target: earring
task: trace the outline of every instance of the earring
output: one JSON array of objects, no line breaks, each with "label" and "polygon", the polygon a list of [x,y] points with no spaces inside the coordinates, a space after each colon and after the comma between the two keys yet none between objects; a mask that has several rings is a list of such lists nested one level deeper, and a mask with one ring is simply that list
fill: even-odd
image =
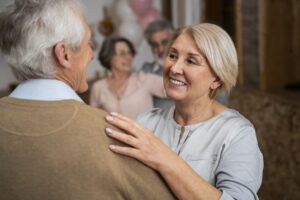
[{"label": "earring", "polygon": [[212,89],[210,88],[209,96],[211,99],[215,97],[216,93],[216,89]]}]

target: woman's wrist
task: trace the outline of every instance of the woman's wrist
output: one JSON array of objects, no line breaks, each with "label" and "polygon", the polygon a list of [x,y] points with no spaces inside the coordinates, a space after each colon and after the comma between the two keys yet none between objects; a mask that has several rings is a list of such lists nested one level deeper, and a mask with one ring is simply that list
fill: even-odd
[{"label": "woman's wrist", "polygon": [[177,167],[174,166],[180,166],[180,162],[181,160],[179,156],[172,151],[170,149],[170,153],[169,156],[166,156],[162,158],[160,162],[156,164],[156,170],[160,172],[162,175],[165,174],[173,174],[175,170],[176,172]]}]

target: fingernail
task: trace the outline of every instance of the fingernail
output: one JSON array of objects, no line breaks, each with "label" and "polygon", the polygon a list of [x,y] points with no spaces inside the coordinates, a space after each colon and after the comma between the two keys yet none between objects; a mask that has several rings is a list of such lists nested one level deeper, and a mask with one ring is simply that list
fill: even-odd
[{"label": "fingernail", "polygon": [[118,113],[116,112],[111,112],[110,114],[113,116],[118,116]]},{"label": "fingernail", "polygon": [[106,115],[106,120],[109,121],[113,121],[113,117],[108,115],[107,117]]},{"label": "fingernail", "polygon": [[115,149],[115,145],[109,145],[110,150],[111,149]]},{"label": "fingernail", "polygon": [[106,133],[108,134],[112,134],[112,129],[110,128],[105,128]]}]

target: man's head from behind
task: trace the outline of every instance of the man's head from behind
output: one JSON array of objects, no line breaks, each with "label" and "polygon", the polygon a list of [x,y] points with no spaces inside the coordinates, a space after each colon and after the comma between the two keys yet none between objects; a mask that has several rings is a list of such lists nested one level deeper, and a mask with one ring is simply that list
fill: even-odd
[{"label": "man's head from behind", "polygon": [[59,79],[64,81],[68,84],[75,90],[81,92],[87,89],[85,74],[85,70],[93,55],[91,51],[88,47],[90,38],[90,31],[82,13],[81,7],[77,0],[15,0],[15,2],[0,13],[0,25],[1,29],[0,36],[0,49],[5,58],[14,71],[17,78],[22,81],[23,80],[39,78]]},{"label": "man's head from behind", "polygon": [[166,47],[169,41],[174,30],[174,29],[170,22],[169,22],[165,20],[158,20],[149,24],[149,25],[145,31],[145,36],[150,46],[155,60],[158,64],[162,65],[163,59],[166,49]]}]

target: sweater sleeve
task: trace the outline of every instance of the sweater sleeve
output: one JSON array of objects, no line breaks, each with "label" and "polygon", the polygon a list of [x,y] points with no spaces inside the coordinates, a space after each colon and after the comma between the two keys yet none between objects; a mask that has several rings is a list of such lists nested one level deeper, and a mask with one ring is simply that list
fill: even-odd
[{"label": "sweater sleeve", "polygon": [[176,199],[171,191],[158,173],[153,170],[152,169],[136,160],[125,158],[127,162],[121,166],[122,174],[122,184],[126,193],[127,198],[133,200],[162,200],[160,199],[167,200]]}]

